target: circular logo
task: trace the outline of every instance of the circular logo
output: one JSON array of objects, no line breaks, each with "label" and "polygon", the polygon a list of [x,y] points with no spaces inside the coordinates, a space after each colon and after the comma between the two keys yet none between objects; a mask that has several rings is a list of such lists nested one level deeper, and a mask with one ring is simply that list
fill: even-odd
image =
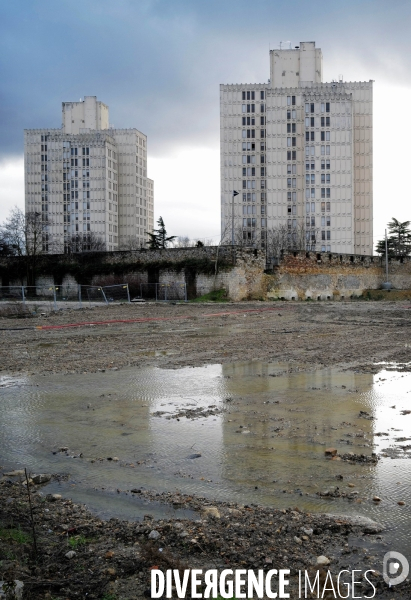
[{"label": "circular logo", "polygon": [[402,583],[407,577],[409,573],[409,564],[405,556],[400,553],[394,551],[390,551],[385,554],[383,561],[383,576],[384,580],[390,587]]}]

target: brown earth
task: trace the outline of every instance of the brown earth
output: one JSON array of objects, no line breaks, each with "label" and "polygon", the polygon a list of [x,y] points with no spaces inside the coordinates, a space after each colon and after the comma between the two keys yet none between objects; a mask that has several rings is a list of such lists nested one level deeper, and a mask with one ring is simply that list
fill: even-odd
[{"label": "brown earth", "polygon": [[[201,517],[196,521],[170,520],[154,521],[148,514],[143,522],[102,521],[65,498],[54,499],[42,496],[41,485],[30,485],[33,516],[31,520],[27,487],[21,477],[4,476],[0,483],[0,578],[24,581],[23,599],[102,598],[106,600],[133,600],[148,597],[150,568],[239,568],[252,569],[289,568],[292,587],[291,599],[298,598],[296,587],[298,570],[315,569],[317,555],[326,555],[331,562],[327,568],[335,575],[342,569],[376,569],[373,582],[377,589],[376,598],[410,598],[411,587],[408,582],[389,590],[382,579],[380,560],[383,544],[377,528],[367,525],[356,525],[342,518],[305,514],[296,509],[286,511],[216,502],[210,515],[203,512],[210,500],[169,493],[153,496],[173,506],[184,505],[198,512]],[[28,318],[0,317],[0,368],[2,374],[86,372],[127,367],[154,365],[165,368],[253,360],[287,362],[289,370],[310,370],[332,365],[357,371],[376,372],[380,362],[402,363],[399,369],[410,370],[411,358],[410,330],[411,306],[407,303],[360,301],[333,303],[227,303],[223,304],[129,305],[67,311]],[[362,577],[357,593],[371,597],[372,589]],[[77,327],[60,327],[76,323],[85,323]]]},{"label": "brown earth", "polygon": [[[101,369],[154,365],[164,368],[255,360],[289,362],[290,368],[311,369],[332,365],[364,371],[376,371],[375,363],[386,362],[408,363],[411,359],[411,342],[409,332],[411,305],[407,302],[348,301],[335,303],[331,302],[294,303],[290,302],[203,304],[135,304],[65,311],[31,318],[0,318],[0,371],[9,374],[18,372],[33,373],[87,372]],[[53,329],[47,327],[71,325],[76,323],[90,323],[82,326]]]},{"label": "brown earth", "polygon": [[[383,547],[378,527],[373,522],[353,523],[348,518],[302,513],[298,508],[283,510],[216,502],[211,505],[209,500],[175,493],[156,494],[155,498],[174,506],[183,506],[198,512],[200,518],[194,521],[175,519],[154,520],[148,513],[142,522],[128,522],[117,519],[102,521],[88,512],[85,508],[57,495],[42,495],[41,486],[29,485],[30,497],[24,477],[8,474],[0,482],[0,573],[4,581],[23,581],[25,599],[101,598],[107,600],[139,600],[150,596],[150,574],[152,569],[248,569],[252,570],[289,569],[291,599],[298,598],[298,573],[307,569],[312,577],[319,568],[323,579],[329,569],[336,586],[338,573],[344,569],[356,569],[357,594],[371,597],[374,585],[378,598],[391,599],[393,592],[387,590],[380,571],[380,554]],[[409,598],[411,586],[404,582],[395,598]],[[324,568],[316,566],[318,556],[326,556],[329,562]],[[135,491],[149,496],[148,492]],[[327,599],[335,596],[324,594]]]}]

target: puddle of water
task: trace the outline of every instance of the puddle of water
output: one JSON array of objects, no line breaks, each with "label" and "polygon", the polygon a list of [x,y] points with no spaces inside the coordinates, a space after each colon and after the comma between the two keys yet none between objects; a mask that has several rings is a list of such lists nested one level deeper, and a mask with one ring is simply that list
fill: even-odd
[{"label": "puddle of water", "polygon": [[178,508],[153,500],[144,497],[139,494],[135,494],[122,492],[119,493],[108,490],[104,495],[98,490],[86,489],[76,486],[76,490],[73,491],[74,484],[70,482],[54,482],[43,487],[42,494],[52,494],[56,493],[61,494],[66,497],[75,497],[76,502],[84,503],[91,507],[94,513],[102,519],[108,519],[114,517],[127,520],[142,520],[145,515],[149,515],[156,519],[166,518],[185,519],[195,520],[200,518],[199,514],[190,509]]},{"label": "puddle of water", "polygon": [[[397,551],[410,551],[409,533],[411,522],[411,461],[404,458],[411,449],[401,449],[411,443],[402,438],[411,438],[411,416],[400,412],[411,409],[411,374],[385,370],[375,375],[324,369],[320,371],[288,373],[289,365],[256,362],[167,370],[155,368],[132,369],[91,374],[20,378],[5,377],[1,381],[0,421],[1,461],[7,467],[25,467],[34,472],[70,473],[69,481],[60,485],[59,490],[104,516],[111,515],[132,519],[147,513],[165,516],[169,509],[125,495],[125,491],[136,487],[161,491],[178,489],[184,492],[246,503],[254,502],[277,507],[299,506],[302,510],[365,515],[384,523],[395,540]],[[384,458],[375,465],[352,465],[346,462],[325,460],[324,449],[332,446],[342,453],[370,454],[393,446],[399,448],[394,458]],[[318,496],[317,492],[336,488],[346,492],[357,491],[362,503],[339,498],[331,499]],[[200,408],[216,413],[193,419],[175,415]],[[68,454],[55,451],[64,445],[69,448]],[[383,500],[378,504],[371,502],[375,494]],[[374,419],[358,417],[362,410]],[[119,457],[119,462],[107,461],[108,457]]]}]

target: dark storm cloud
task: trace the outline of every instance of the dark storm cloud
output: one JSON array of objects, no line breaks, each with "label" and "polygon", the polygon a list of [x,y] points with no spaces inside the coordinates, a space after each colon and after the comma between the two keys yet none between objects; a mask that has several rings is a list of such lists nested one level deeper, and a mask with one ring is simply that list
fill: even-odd
[{"label": "dark storm cloud", "polygon": [[181,144],[216,145],[219,134],[219,83],[266,81],[269,75],[268,48],[277,46],[280,40],[292,39],[293,44],[303,40],[315,40],[325,55],[324,67],[326,77],[341,56],[353,57],[357,64],[355,70],[364,79],[373,79],[386,69],[388,79],[410,71],[408,32],[410,23],[411,3],[404,1],[323,2],[299,0],[292,3],[278,0],[127,0],[14,0],[0,5],[0,156],[22,153],[24,128],[61,127],[61,101],[77,101],[85,95],[94,95],[110,106],[110,120],[117,127],[137,127],[148,135],[151,153],[160,155]]}]

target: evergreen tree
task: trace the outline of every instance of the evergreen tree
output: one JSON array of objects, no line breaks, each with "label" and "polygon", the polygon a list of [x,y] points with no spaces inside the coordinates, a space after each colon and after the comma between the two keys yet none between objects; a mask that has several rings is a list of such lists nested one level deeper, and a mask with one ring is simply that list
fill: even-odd
[{"label": "evergreen tree", "polygon": [[[392,258],[397,258],[406,256],[411,253],[411,236],[410,221],[401,222],[394,218],[387,225],[389,233],[387,237],[387,242],[388,256]],[[376,248],[377,253],[385,255],[385,239],[383,239],[378,241]]]},{"label": "evergreen tree", "polygon": [[150,239],[147,243],[150,249],[166,248],[169,242],[170,242],[176,238],[176,236],[167,236],[167,231],[166,231],[164,222],[162,217],[160,216],[157,222],[158,229],[154,229],[152,233],[146,232]]}]

